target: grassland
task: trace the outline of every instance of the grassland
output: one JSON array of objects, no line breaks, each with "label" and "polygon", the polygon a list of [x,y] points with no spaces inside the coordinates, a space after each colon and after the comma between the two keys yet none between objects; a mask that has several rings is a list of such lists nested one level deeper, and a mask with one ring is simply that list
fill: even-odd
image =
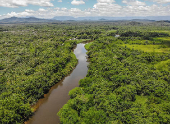
[{"label": "grassland", "polygon": [[168,30],[155,30],[150,32],[157,32],[162,33],[166,33],[170,35],[170,31]]},{"label": "grassland", "polygon": [[122,46],[130,48],[130,49],[139,50],[146,52],[159,52],[157,53],[161,52],[168,53],[170,52],[170,48],[167,47],[166,49],[165,46],[161,45],[135,45],[123,44]]},{"label": "grassland", "polygon": [[160,63],[155,64],[155,67],[159,70],[163,70],[170,71],[168,68],[170,64],[170,59],[167,59],[169,60],[158,62]]},{"label": "grassland", "polygon": [[170,41],[170,37],[158,37],[153,39],[157,40],[168,41]]}]

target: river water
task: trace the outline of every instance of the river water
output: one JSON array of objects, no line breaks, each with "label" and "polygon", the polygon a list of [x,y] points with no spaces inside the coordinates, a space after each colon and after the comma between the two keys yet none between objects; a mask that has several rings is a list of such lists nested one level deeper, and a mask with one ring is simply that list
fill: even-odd
[{"label": "river water", "polygon": [[75,69],[71,72],[71,74],[66,77],[65,78],[50,89],[49,93],[44,95],[45,96],[44,98],[39,100],[36,105],[33,106],[33,108],[36,108],[36,111],[33,116],[29,121],[24,124],[56,124],[60,123],[59,118],[57,115],[57,114],[64,104],[68,103],[67,102],[70,98],[68,94],[70,90],[71,90],[74,88],[79,86],[78,81],[79,83],[79,80],[84,78],[86,75],[88,70],[87,65],[88,65],[86,52],[87,52],[85,48],[84,47],[85,44],[81,43],[77,45],[77,46],[74,50],[74,54],[75,54],[78,60],[78,64]]}]

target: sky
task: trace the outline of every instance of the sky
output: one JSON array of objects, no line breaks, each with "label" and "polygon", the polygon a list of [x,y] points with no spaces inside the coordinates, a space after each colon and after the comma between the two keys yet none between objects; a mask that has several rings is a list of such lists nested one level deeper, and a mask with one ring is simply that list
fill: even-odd
[{"label": "sky", "polygon": [[0,0],[0,19],[14,17],[12,16],[19,17],[33,17],[50,19],[56,16],[64,16],[83,17],[99,16],[120,17],[129,17],[138,16],[136,17],[143,16],[170,16],[170,0]]}]

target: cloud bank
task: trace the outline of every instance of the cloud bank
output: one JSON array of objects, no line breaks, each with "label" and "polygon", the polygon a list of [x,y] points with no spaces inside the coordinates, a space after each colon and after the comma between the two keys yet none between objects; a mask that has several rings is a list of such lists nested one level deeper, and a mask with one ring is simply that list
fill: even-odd
[{"label": "cloud bank", "polygon": [[1,0],[0,2],[0,6],[5,7],[16,8],[17,7],[24,6],[28,6],[29,4],[34,5],[42,6],[46,7],[50,7],[54,6],[50,1],[52,0]]},{"label": "cloud bank", "polygon": [[[15,13],[17,12],[13,12],[2,15],[0,15],[0,19],[12,17],[14,16],[19,17],[24,17],[33,16],[39,18],[52,18],[56,16],[71,16],[76,17],[95,16],[105,16],[116,17],[120,17],[131,16],[129,17],[136,16],[170,16],[170,4],[163,5],[161,5],[168,2],[170,3],[170,0],[152,0],[152,1],[156,2],[149,6],[144,2],[139,1],[141,0],[122,0],[122,4],[123,2],[124,6],[122,6],[116,3],[115,0],[97,0],[97,1],[93,6],[92,8],[87,8],[89,9],[82,10],[78,8],[69,8],[71,9],[65,8],[58,8],[60,7],[54,8],[38,8],[40,9],[36,11],[29,9],[24,10],[26,11]],[[31,3],[34,4],[38,4],[37,2],[38,0],[28,0],[24,0],[19,4],[14,4],[15,0],[13,0],[12,4],[7,4],[6,2],[6,5],[15,7],[18,6],[26,6],[26,5]],[[53,6],[51,2],[50,4],[50,0],[40,0],[39,5],[44,6]],[[86,3],[82,0],[73,0],[71,4],[76,5],[84,4]],[[2,6],[3,2],[0,2],[1,6]],[[16,0],[18,1],[20,0]]]}]

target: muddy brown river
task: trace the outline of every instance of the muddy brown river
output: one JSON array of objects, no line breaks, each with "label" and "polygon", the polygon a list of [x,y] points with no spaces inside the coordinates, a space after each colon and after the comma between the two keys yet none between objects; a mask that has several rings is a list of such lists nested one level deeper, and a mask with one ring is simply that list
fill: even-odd
[{"label": "muddy brown river", "polygon": [[49,93],[44,95],[45,96],[44,98],[39,100],[36,105],[33,106],[34,110],[35,108],[36,110],[32,118],[27,122],[24,124],[56,124],[60,123],[59,116],[58,118],[57,114],[64,104],[68,103],[67,102],[70,98],[68,94],[70,90],[71,90],[74,88],[79,86],[78,81],[79,83],[79,80],[84,78],[86,75],[88,70],[87,65],[88,65],[86,52],[87,52],[85,48],[84,47],[85,44],[81,43],[77,45],[77,46],[74,50],[74,54],[75,54],[78,60],[78,64],[75,69],[71,72],[71,74],[66,77],[65,78],[50,89]]}]

